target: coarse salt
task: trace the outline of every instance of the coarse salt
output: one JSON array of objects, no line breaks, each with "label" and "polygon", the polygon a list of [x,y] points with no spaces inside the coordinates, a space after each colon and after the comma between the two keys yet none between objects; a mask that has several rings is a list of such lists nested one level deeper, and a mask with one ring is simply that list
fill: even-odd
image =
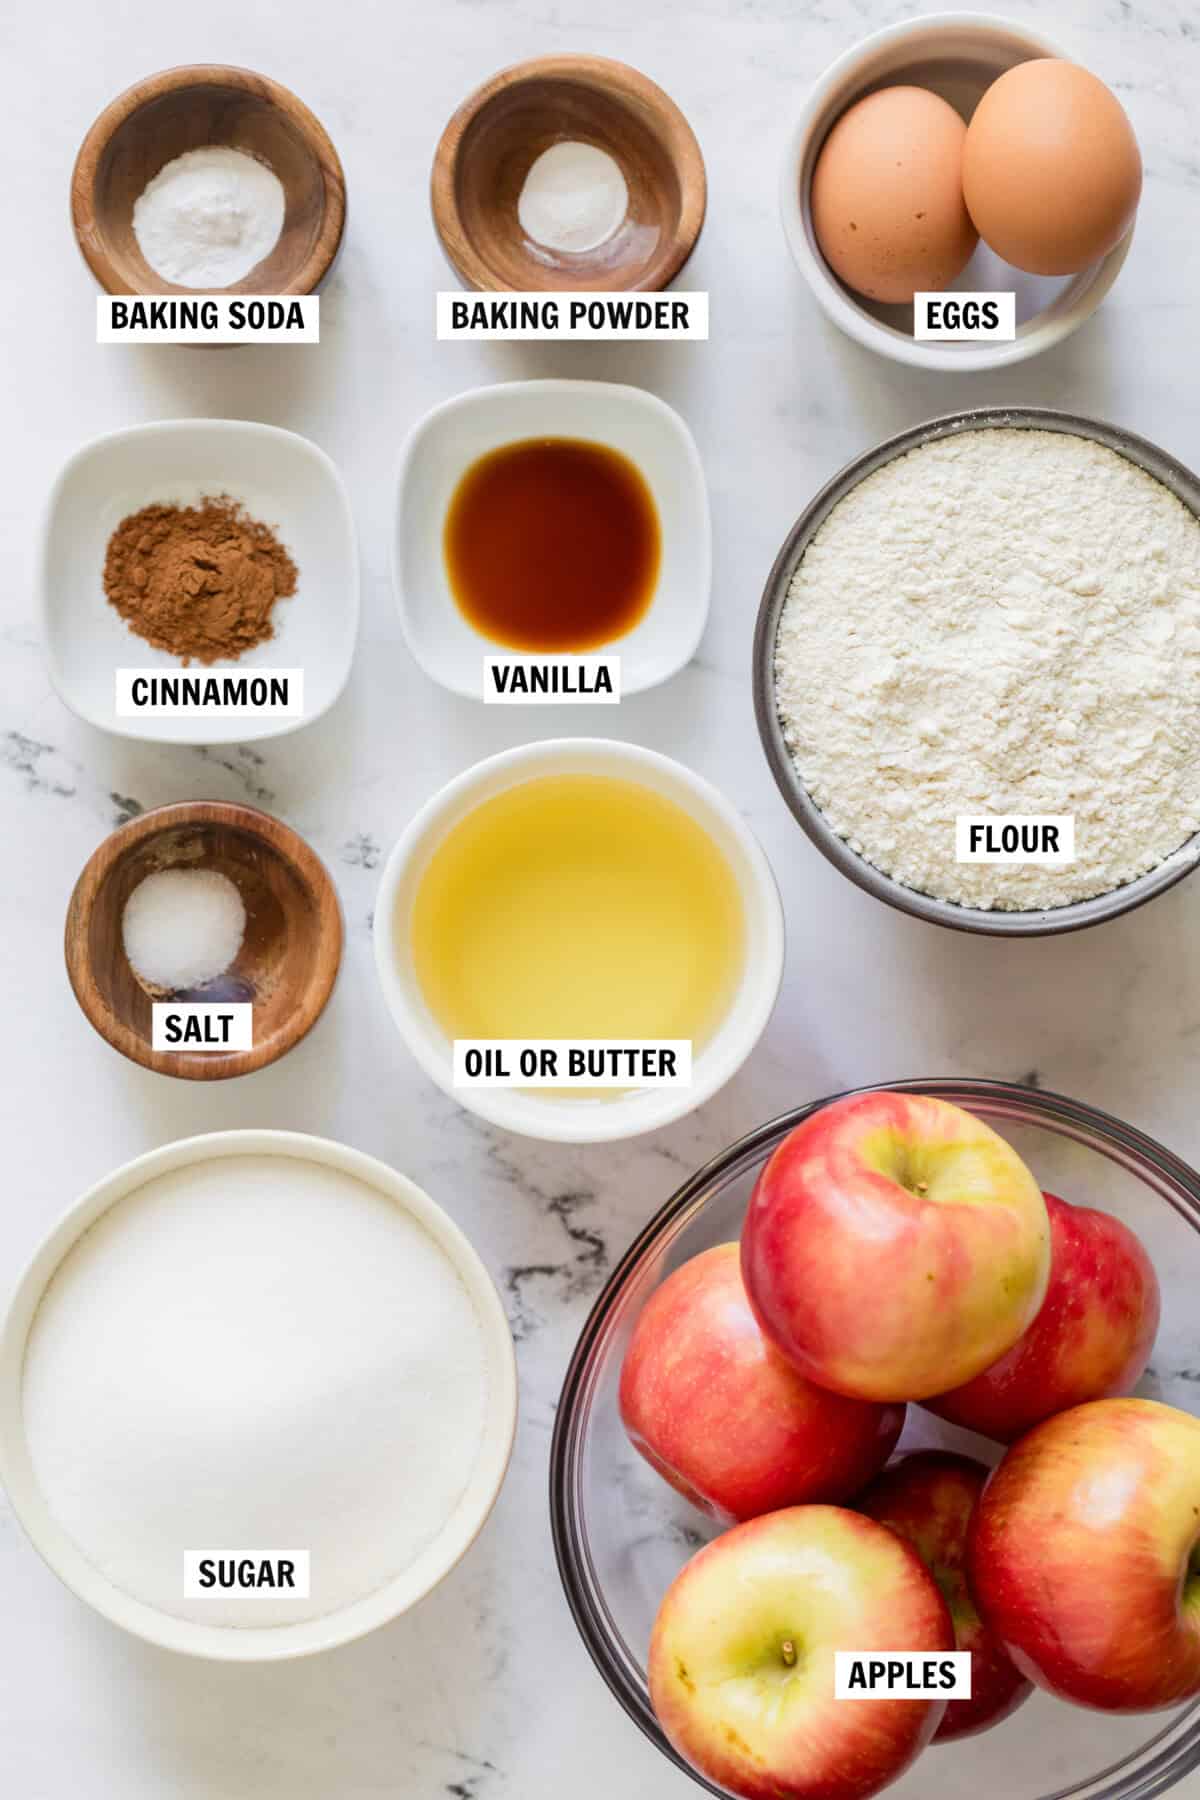
[{"label": "coarse salt", "polygon": [[202,986],[224,973],[234,961],[245,937],[246,911],[239,889],[227,876],[212,869],[172,868],[154,872],[143,879],[126,902],[122,922],[124,952],[136,974],[150,986],[174,993]]}]

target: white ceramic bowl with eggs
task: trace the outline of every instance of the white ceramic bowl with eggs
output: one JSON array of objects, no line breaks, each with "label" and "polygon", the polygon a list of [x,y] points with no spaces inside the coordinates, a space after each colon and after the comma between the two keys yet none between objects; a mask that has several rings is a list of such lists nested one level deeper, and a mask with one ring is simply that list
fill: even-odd
[{"label": "white ceramic bowl with eggs", "polygon": [[[785,933],[781,899],[766,855],[736,809],[709,783],[678,762],[636,745],[615,740],[578,738],[531,743],[481,761],[450,782],[419,811],[396,844],[385,867],[374,911],[374,939],[378,974],[390,1012],[400,1034],[426,1075],[459,1104],[496,1127],[548,1141],[596,1144],[630,1138],[668,1124],[700,1107],[736,1073],[757,1043],[772,1013],[784,973]],[[745,924],[745,946],[740,983],[714,1034],[694,1052],[692,1083],[687,1087],[651,1086],[602,1099],[548,1095],[535,1090],[454,1086],[453,1045],[428,1007],[414,964],[409,927],[415,896],[432,855],[450,830],[482,803],[522,781],[573,774],[600,775],[642,784],[680,806],[706,831],[726,859],[741,893]]]},{"label": "white ceramic bowl with eggs", "polygon": [[[333,1141],[290,1131],[230,1130],[178,1141],[131,1160],[92,1188],[53,1227],[19,1280],[0,1331],[0,1477],[12,1509],[38,1553],[69,1590],[109,1621],[161,1648],[215,1661],[250,1663],[292,1660],[356,1640],[405,1613],[442,1581],[466,1553],[484,1525],[503,1484],[510,1459],[517,1419],[517,1378],[511,1332],[498,1292],[479,1256],[461,1230],[421,1188],[382,1162]],[[126,1593],[95,1566],[56,1519],[38,1482],[26,1434],[23,1406],[25,1352],[39,1307],[57,1271],[91,1227],[113,1208],[156,1179],[195,1164],[245,1157],[291,1158],[338,1172],[380,1193],[428,1234],[457,1274],[479,1320],[489,1395],[484,1430],[469,1483],[437,1535],[402,1572],[361,1599],[300,1622],[257,1627],[212,1625],[173,1615]]]},{"label": "white ceramic bowl with eggs", "polygon": [[813,172],[824,141],[837,119],[854,103],[879,87],[908,83],[940,94],[967,120],[988,87],[1007,70],[1029,59],[1048,57],[1075,60],[1069,51],[1022,24],[989,15],[964,12],[926,15],[881,29],[857,44],[832,63],[813,87],[790,137],[781,172],[780,201],[784,232],[793,258],[827,317],[853,340],[897,362],[923,369],[963,372],[997,368],[1025,360],[1061,342],[1095,312],[1120,272],[1132,238],[1132,229],[1106,257],[1072,277],[1038,277],[1013,269],[981,241],[967,267],[946,292],[1013,291],[1016,295],[1017,334],[1009,342],[924,342],[913,337],[912,307],[873,302],[852,292],[835,276],[820,251],[813,227],[809,199]]},{"label": "white ceramic bowl with eggs", "polygon": [[504,645],[483,636],[465,617],[451,589],[443,547],[446,516],[459,481],[480,458],[507,444],[534,438],[565,438],[598,443],[623,455],[638,469],[653,498],[662,537],[656,586],[645,613],[627,634],[588,653],[620,655],[622,692],[626,697],[661,684],[680,671],[694,655],[707,621],[711,584],[711,524],[706,482],[695,441],[680,415],[656,395],[631,385],[591,380],[549,379],[496,384],[470,390],[433,408],[411,431],[400,458],[392,574],[403,628],[411,652],[425,673],[454,693],[483,700],[484,657],[508,654]]}]

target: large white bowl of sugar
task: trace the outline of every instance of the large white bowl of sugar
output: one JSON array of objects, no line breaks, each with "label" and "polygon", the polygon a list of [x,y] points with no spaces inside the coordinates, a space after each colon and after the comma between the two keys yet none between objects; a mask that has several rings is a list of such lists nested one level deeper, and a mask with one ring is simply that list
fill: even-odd
[{"label": "large white bowl of sugar", "polygon": [[495,1285],[464,1234],[420,1188],[382,1163],[334,1142],[293,1132],[228,1131],[173,1143],[126,1164],[83,1197],[48,1236],[16,1287],[0,1337],[0,1475],[16,1515],[49,1567],[81,1598],[114,1623],[158,1646],[206,1658],[245,1662],[295,1658],[353,1640],[409,1610],[455,1566],[481,1531],[506,1475],[515,1429],[518,1390],[511,1334]]}]

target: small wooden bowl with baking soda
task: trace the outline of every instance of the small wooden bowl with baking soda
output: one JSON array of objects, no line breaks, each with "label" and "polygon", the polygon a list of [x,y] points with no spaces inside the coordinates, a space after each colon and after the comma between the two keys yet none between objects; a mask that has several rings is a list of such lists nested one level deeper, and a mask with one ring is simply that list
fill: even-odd
[{"label": "small wooden bowl with baking soda", "polygon": [[285,210],[282,232],[272,251],[241,280],[220,291],[231,294],[302,295],[313,292],[330,271],[343,237],[346,206],[344,173],[334,145],[315,115],[289,90],[265,76],[237,67],[204,64],[171,68],[141,80],[112,101],[91,126],[78,153],[71,181],[72,221],[82,254],[103,289],[114,295],[181,294],[189,291],[161,278],[144,259],[133,229],[133,209],[145,187],[161,169],[185,152],[215,145],[241,150],[271,168],[284,188]]},{"label": "small wooden bowl with baking soda", "polygon": [[[189,802],[159,807],[130,820],[102,843],[83,869],[70,900],[65,929],[66,968],[77,1000],[94,1029],[127,1058],[156,1072],[194,1080],[217,1080],[249,1073],[276,1061],[304,1037],[323,1011],[339,971],[343,939],[342,915],[335,887],[322,862],[302,838],[279,820],[254,808],[221,802]],[[167,869],[210,870],[225,876],[237,888],[245,910],[245,934],[234,961],[224,973],[201,987],[171,992],[150,987],[133,969],[124,949],[124,913],[129,898],[146,877]],[[152,1005],[167,998],[178,1003],[252,1004],[251,1049],[153,1049]]]}]

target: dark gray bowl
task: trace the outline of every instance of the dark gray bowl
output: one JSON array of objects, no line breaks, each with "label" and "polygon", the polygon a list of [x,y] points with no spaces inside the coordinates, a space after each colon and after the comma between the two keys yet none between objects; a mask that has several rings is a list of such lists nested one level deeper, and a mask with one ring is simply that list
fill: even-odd
[{"label": "dark gray bowl", "polygon": [[1174,858],[1129,883],[1089,899],[1042,911],[985,910],[945,901],[905,886],[870,863],[834,832],[804,786],[788,751],[775,702],[774,660],[778,627],[791,579],[812,538],[833,509],[858,483],[892,460],[928,442],[963,431],[994,428],[1047,430],[1092,439],[1130,460],[1169,489],[1200,522],[1200,478],[1146,439],[1108,424],[1052,409],[1022,408],[977,408],[938,417],[889,439],[845,466],[815,497],[788,534],[768,578],[758,613],[753,650],[753,680],[756,717],[762,744],[780,792],[804,831],[827,859],[860,888],[900,910],[927,921],[960,930],[998,936],[1041,936],[1077,930],[1120,916],[1164,892],[1190,872],[1200,857],[1200,833],[1181,848],[1193,852],[1193,860]]}]

